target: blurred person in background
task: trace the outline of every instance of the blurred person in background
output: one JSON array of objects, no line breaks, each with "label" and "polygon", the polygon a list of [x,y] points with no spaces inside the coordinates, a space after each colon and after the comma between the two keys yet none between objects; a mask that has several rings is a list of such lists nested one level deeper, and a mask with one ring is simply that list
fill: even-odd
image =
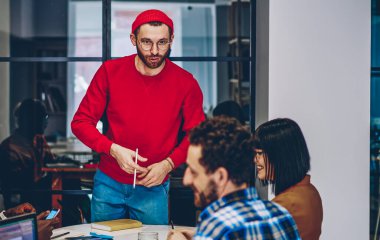
[{"label": "blurred person in background", "polygon": [[[28,202],[32,204],[38,213],[51,206],[51,177],[40,170],[46,163],[58,161],[67,157],[58,157],[53,155],[45,137],[44,132],[48,124],[48,117],[47,110],[42,101],[35,99],[25,99],[16,105],[14,112],[16,127],[14,133],[3,141],[0,146],[0,185],[3,192],[4,202],[5,208],[11,208],[24,202]],[[87,195],[65,195],[61,204],[65,206],[62,213],[64,216],[63,220],[65,225],[69,225],[82,223],[83,216],[88,221],[90,221],[90,201]],[[71,179],[64,182],[64,189],[76,190],[80,189],[80,182],[76,179]]]},{"label": "blurred person in background", "polygon": [[244,125],[245,124],[245,120],[244,111],[242,107],[236,102],[232,100],[228,100],[217,104],[213,111],[213,116],[226,116],[236,118],[240,123]]},{"label": "blurred person in background", "polygon": [[13,134],[4,140],[0,146],[0,183],[3,191],[14,190],[22,191],[20,194],[4,193],[4,204],[6,208],[11,208],[23,202],[30,202],[39,212],[51,205],[50,200],[50,194],[46,193],[33,193],[34,190],[47,190],[51,189],[51,179],[44,174],[41,170],[45,163],[53,161],[55,157],[51,152],[44,135],[44,131],[47,126],[48,117],[46,108],[42,101],[35,99],[27,99],[17,104],[14,113],[16,128]]}]

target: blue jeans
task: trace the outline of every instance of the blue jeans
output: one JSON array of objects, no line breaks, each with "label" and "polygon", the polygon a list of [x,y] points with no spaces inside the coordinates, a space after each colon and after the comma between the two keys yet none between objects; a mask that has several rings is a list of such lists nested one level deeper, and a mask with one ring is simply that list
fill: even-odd
[{"label": "blue jeans", "polygon": [[91,218],[92,222],[103,221],[124,218],[129,218],[139,220],[144,224],[167,225],[168,223],[168,200],[169,180],[160,185],[149,188],[137,185],[134,190],[132,185],[119,183],[99,170],[97,170],[94,179],[94,187],[91,205]]}]

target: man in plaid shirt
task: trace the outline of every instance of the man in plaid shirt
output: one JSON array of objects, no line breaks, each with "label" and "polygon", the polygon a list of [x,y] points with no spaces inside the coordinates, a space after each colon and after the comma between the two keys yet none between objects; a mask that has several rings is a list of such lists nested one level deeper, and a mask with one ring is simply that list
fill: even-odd
[{"label": "man in plaid shirt", "polygon": [[234,119],[225,117],[216,117],[202,123],[190,132],[190,146],[188,150],[187,162],[188,166],[183,181],[184,185],[192,187],[194,194],[194,201],[196,206],[204,209],[199,217],[196,233],[186,230],[173,230],[168,235],[168,240],[193,239],[199,240],[204,239],[300,239],[295,222],[286,209],[272,202],[260,200],[254,187],[248,188],[248,184],[253,170],[253,151],[250,132]]}]

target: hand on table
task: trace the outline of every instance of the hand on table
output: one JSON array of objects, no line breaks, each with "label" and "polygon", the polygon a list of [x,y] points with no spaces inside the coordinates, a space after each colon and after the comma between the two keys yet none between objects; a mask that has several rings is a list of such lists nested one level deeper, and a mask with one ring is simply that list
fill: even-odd
[{"label": "hand on table", "polygon": [[151,165],[147,167],[148,171],[148,172],[141,174],[137,177],[141,179],[137,181],[137,184],[142,185],[146,187],[152,187],[161,184],[167,175],[173,168],[171,164],[168,160],[167,161],[166,159],[162,161]]},{"label": "hand on table", "polygon": [[20,215],[22,214],[36,212],[35,208],[29,203],[24,203],[12,208],[11,208],[5,211],[5,213],[4,213],[6,217],[10,217]]},{"label": "hand on table", "polygon": [[168,234],[167,236],[167,240],[191,240],[193,237],[195,233],[193,230],[181,229],[183,230],[171,230]]},{"label": "hand on table", "polygon": [[[130,174],[134,174],[134,170],[136,169],[138,174],[139,173],[144,173],[148,172],[147,168],[142,167],[135,163],[134,159],[135,157],[135,151],[129,149],[121,146],[117,144],[113,143],[111,146],[110,152],[111,156],[115,158],[117,161],[121,169]],[[148,158],[141,157],[143,156],[138,155],[138,161],[146,162]]]}]

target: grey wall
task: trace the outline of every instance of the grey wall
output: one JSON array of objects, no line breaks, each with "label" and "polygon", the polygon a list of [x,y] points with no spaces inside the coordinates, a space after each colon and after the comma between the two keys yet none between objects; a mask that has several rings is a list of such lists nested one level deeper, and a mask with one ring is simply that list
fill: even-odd
[{"label": "grey wall", "polygon": [[[9,135],[9,63],[0,63],[0,124],[0,142]],[[10,23],[9,0],[1,0],[0,17],[0,56],[9,56],[9,41]]]},{"label": "grey wall", "polygon": [[[271,119],[278,117],[290,117],[299,123],[305,135],[311,155],[312,181],[319,191],[323,200],[324,214],[323,226],[321,239],[369,239],[369,140],[370,100],[370,67],[371,5],[370,0],[294,0],[290,1],[269,0],[268,22],[258,22],[260,30],[262,23],[269,32],[269,40],[268,44],[269,58],[259,56],[257,69],[267,65],[267,74],[258,72],[258,81],[265,85],[267,81],[267,94],[258,94],[257,105],[263,99],[268,102],[267,115],[258,116],[258,120]],[[257,0],[262,3],[268,0]],[[263,41],[258,33],[259,41]],[[260,112],[265,115],[266,110]]]}]

